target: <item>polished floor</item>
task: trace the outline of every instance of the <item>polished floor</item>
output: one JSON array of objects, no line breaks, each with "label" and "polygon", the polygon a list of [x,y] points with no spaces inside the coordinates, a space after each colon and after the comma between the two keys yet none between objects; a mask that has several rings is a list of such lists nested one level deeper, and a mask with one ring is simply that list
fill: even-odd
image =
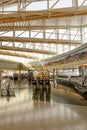
[{"label": "polished floor", "polygon": [[51,86],[52,88],[50,92],[49,89],[43,91],[41,90],[37,91],[37,89],[32,89],[32,87],[33,86],[29,85],[26,81],[19,86],[19,84],[14,84],[18,87],[20,88],[16,89],[15,90],[15,96],[9,97],[10,96],[4,97],[0,97],[0,130],[79,130],[87,130],[87,101],[85,101],[82,97],[75,95],[72,91],[69,95],[69,92],[65,91],[62,90],[61,87],[57,88],[53,88],[53,86]]}]

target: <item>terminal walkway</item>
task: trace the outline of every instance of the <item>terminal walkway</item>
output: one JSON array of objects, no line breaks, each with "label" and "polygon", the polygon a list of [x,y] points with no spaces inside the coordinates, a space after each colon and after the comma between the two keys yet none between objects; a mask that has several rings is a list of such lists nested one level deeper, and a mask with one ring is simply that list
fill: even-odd
[{"label": "terminal walkway", "polygon": [[[25,130],[23,129],[30,130],[78,130],[76,129],[83,130],[87,130],[87,101],[85,100],[81,97],[74,94],[74,97],[70,92],[70,95],[68,89],[65,93],[65,91],[62,86],[59,85],[58,88],[54,87],[52,83],[51,87],[51,91],[46,90],[43,91],[43,98],[40,98],[41,95],[40,95],[42,91],[37,92],[36,94],[38,98],[34,98],[36,90],[26,81],[25,81],[20,84],[19,83],[15,83],[15,87],[16,85],[17,89],[15,89],[15,96],[9,97],[10,96],[0,97],[0,104],[1,102],[0,109],[0,130]],[[46,100],[46,96],[50,97],[49,98],[49,100]],[[48,92],[48,95],[45,94],[47,94]]]}]

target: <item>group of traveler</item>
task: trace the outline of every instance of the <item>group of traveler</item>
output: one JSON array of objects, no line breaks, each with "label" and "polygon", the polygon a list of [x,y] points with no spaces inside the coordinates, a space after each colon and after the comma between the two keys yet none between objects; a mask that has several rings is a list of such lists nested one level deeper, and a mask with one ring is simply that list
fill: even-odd
[{"label": "group of traveler", "polygon": [[33,79],[34,80],[40,80],[38,79],[42,80],[46,78],[49,78],[50,76],[49,70],[42,70],[44,69],[39,70],[35,69],[37,70],[29,71],[28,74],[28,79],[31,83]]}]

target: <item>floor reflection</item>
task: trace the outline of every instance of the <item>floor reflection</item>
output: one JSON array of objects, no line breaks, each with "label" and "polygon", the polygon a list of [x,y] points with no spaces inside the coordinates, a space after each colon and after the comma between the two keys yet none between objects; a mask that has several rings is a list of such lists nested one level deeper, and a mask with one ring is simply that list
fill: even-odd
[{"label": "floor reflection", "polygon": [[39,88],[36,84],[34,87],[33,85],[33,98],[34,100],[43,101],[49,101],[50,103],[50,95],[51,91],[50,86],[46,86],[44,89],[44,86],[40,85]]},{"label": "floor reflection", "polygon": [[[34,85],[30,85],[26,82],[22,82],[20,87],[20,89],[16,83],[17,87],[17,88],[14,89],[15,95],[16,96],[2,96],[0,99],[0,130],[78,130],[76,129],[83,130],[87,130],[87,107],[85,106],[80,106],[74,105],[76,100],[76,103],[80,103],[78,99],[78,102],[75,96],[71,98],[71,96],[64,92],[64,93],[60,90],[61,91],[57,91],[60,89],[60,85],[57,89],[52,86],[44,85],[40,85],[38,86]],[[70,105],[70,103],[72,100],[73,105]],[[83,103],[83,99],[81,102]],[[54,92],[53,90],[54,88]]]},{"label": "floor reflection", "polygon": [[11,98],[10,96],[6,96],[7,102],[9,102]]}]

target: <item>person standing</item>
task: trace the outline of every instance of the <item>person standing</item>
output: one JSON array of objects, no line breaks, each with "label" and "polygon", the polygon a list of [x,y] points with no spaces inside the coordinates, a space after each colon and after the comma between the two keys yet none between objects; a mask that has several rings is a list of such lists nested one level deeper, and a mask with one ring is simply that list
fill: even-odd
[{"label": "person standing", "polygon": [[33,76],[34,80],[38,80],[38,71],[36,69],[33,73]]}]

